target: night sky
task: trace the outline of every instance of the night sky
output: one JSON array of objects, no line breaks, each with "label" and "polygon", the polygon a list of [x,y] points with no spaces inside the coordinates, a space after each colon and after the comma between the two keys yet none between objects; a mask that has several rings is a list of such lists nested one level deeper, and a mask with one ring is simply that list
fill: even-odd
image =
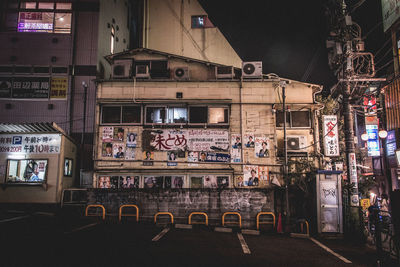
[{"label": "night sky", "polygon": [[[263,0],[242,1],[228,0],[199,0],[213,22],[222,32],[242,59],[244,61],[263,61],[263,72],[268,74],[272,72],[284,77],[296,80],[324,85],[325,91],[337,82],[333,72],[329,69],[326,42],[328,31],[326,16],[326,7],[329,0],[283,1]],[[384,49],[379,50],[390,35],[384,35],[381,20],[381,13],[380,0],[368,0],[352,13],[353,20],[361,26],[363,37],[372,29],[366,40],[366,51],[374,52],[379,51],[376,57],[377,66],[384,65],[389,59],[381,58],[391,47],[389,42]],[[350,8],[360,1],[346,1]]]}]

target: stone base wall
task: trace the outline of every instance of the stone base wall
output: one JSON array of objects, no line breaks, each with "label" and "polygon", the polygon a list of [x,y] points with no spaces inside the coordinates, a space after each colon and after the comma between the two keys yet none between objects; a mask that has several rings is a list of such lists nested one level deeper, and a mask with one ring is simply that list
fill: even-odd
[{"label": "stone base wall", "polygon": [[[146,189],[124,190],[89,189],[88,194],[88,204],[102,204],[106,209],[107,214],[118,214],[119,206],[125,204],[134,204],[139,207],[140,217],[140,221],[150,221],[154,219],[154,215],[158,212],[171,212],[174,217],[174,222],[179,223],[188,223],[188,217],[191,212],[205,212],[209,216],[209,225],[222,225],[221,219],[224,212],[239,212],[242,218],[242,228],[254,228],[256,224],[256,217],[258,213],[262,211],[269,212],[274,212],[274,190],[269,189],[170,189],[150,190]],[[236,220],[236,218],[225,217],[229,220]]]}]

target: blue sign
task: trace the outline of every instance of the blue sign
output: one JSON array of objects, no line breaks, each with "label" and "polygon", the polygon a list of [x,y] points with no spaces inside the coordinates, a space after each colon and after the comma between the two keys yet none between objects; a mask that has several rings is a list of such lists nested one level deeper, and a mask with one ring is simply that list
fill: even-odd
[{"label": "blue sign", "polygon": [[368,137],[367,145],[368,149],[368,156],[380,156],[379,136],[378,135],[378,126],[376,125],[366,125],[366,130]]},{"label": "blue sign", "polygon": [[221,153],[207,152],[207,155],[205,161],[208,162],[229,162],[230,160],[230,155],[228,154]]},{"label": "blue sign", "polygon": [[396,140],[395,131],[393,130],[389,131],[388,130],[388,135],[386,139],[386,155],[389,156],[394,156],[395,154],[395,150],[397,149]]}]

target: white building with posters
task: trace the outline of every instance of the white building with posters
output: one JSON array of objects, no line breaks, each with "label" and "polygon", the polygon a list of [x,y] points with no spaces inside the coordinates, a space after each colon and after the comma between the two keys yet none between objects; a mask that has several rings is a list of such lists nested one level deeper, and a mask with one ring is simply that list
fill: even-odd
[{"label": "white building with posters", "polygon": [[[114,71],[112,79],[97,80],[95,128],[96,132],[94,149],[95,169],[93,188],[227,188],[240,187],[254,188],[263,187],[269,188],[285,185],[281,174],[282,162],[283,130],[282,95],[279,78],[265,75],[257,71],[246,73],[240,78],[240,69],[215,63],[143,48],[106,57]],[[286,79],[286,86],[287,120],[288,150],[289,157],[304,157],[319,149],[318,142],[318,123],[315,117],[318,106],[314,100],[314,95],[322,90],[321,86]],[[249,63],[256,67],[259,63]]]}]

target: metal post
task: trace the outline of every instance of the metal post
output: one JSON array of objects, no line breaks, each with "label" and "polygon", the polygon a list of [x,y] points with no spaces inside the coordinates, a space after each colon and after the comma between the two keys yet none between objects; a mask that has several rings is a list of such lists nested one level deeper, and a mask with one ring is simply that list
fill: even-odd
[{"label": "metal post", "polygon": [[288,227],[290,223],[290,212],[289,197],[289,193],[288,189],[289,181],[287,173],[288,173],[288,167],[287,146],[287,138],[286,123],[287,119],[286,100],[286,91],[285,93],[286,82],[281,80],[280,84],[282,88],[282,93],[283,113],[283,118],[284,142],[284,157],[283,176],[286,186],[285,185],[286,201],[286,227]]},{"label": "metal post", "polygon": [[82,85],[84,90],[83,109],[83,128],[81,138],[81,164],[80,169],[83,170],[85,149],[84,145],[85,143],[85,139],[86,121],[86,113],[87,95],[87,90],[88,86],[84,80],[82,83]]}]

